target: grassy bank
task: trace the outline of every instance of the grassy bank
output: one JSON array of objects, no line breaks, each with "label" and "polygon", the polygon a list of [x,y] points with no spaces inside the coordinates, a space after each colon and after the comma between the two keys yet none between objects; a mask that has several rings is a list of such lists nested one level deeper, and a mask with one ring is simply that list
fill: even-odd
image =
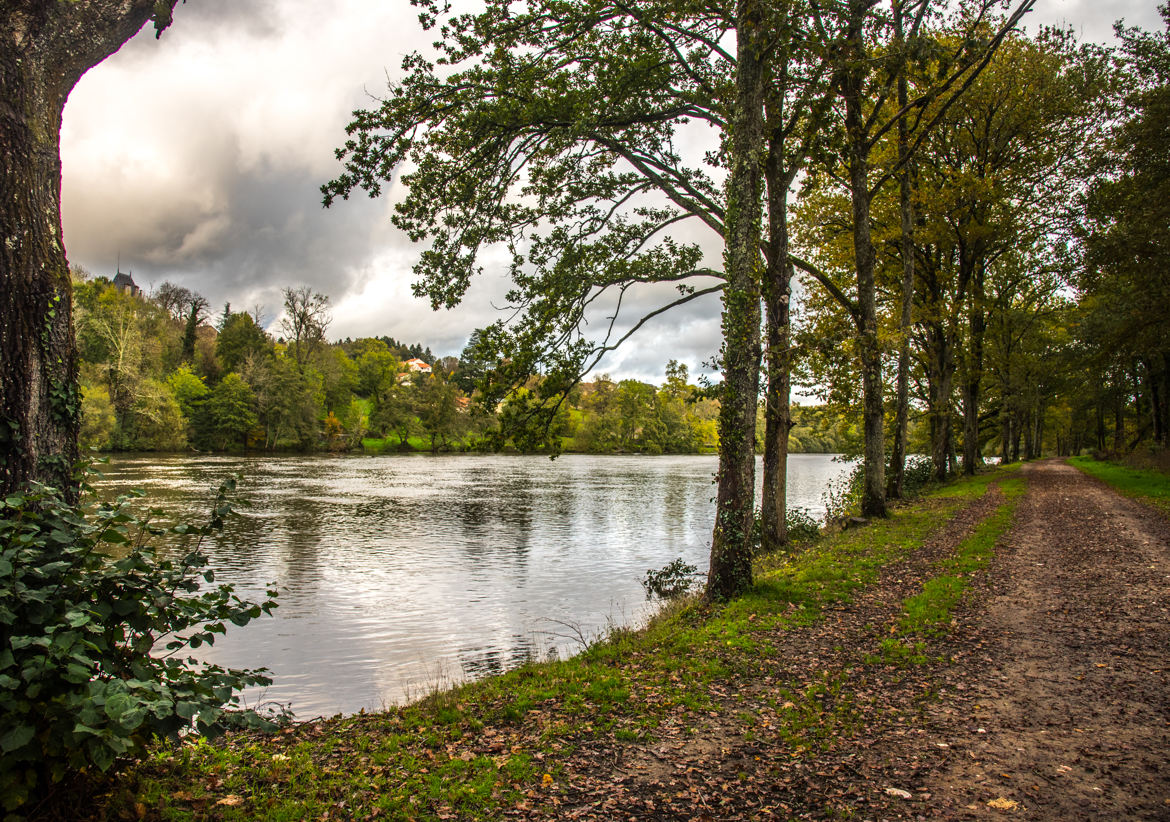
[{"label": "grassy bank", "polygon": [[[840,672],[827,668],[807,680],[773,681],[793,633],[808,629],[874,584],[884,567],[908,558],[958,512],[1011,472],[1003,469],[945,487],[871,525],[822,538],[791,557],[767,557],[759,563],[757,584],[746,596],[720,607],[692,601],[670,606],[642,631],[620,629],[570,660],[530,664],[510,673],[432,695],[416,704],[384,712],[318,721],[269,737],[235,737],[223,742],[195,742],[174,750],[160,747],[151,760],[122,775],[104,804],[109,812],[142,818],[298,820],[308,818],[405,819],[476,819],[558,802],[570,759],[597,751],[638,750],[667,737],[701,737],[711,716],[734,716],[742,738],[762,732],[757,713],[738,708],[754,685],[767,678],[768,734],[782,741],[789,757],[809,756],[858,719]],[[944,629],[972,574],[986,564],[995,543],[1009,523],[1019,483],[1005,488],[1007,501],[949,557],[942,559],[919,596],[906,601],[894,636],[921,654],[925,634]]]},{"label": "grassy bank", "polygon": [[1170,474],[1158,470],[1137,468],[1114,462],[1097,460],[1087,456],[1072,457],[1068,461],[1083,472],[1104,482],[1123,494],[1148,504],[1165,514],[1170,515]]}]

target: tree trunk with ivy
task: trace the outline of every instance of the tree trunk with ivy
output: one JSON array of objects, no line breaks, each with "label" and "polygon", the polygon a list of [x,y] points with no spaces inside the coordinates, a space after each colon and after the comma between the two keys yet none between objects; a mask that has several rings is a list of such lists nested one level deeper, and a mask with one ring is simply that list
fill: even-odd
[{"label": "tree trunk with ivy", "polygon": [[731,119],[730,158],[725,229],[726,285],[723,296],[723,380],[719,426],[720,440],[716,519],[713,535],[706,595],[712,599],[728,599],[741,593],[752,584],[752,527],[754,498],[756,418],[760,356],[760,250],[763,125],[762,106],[764,73],[761,52],[761,11],[757,0],[737,0],[737,52],[736,97]]},{"label": "tree trunk with ivy", "polygon": [[[887,480],[887,496],[897,500],[903,498],[909,417],[910,338],[914,294],[915,252],[913,241],[913,211],[911,195],[911,179],[909,129],[907,115],[898,117],[897,135],[899,170],[900,251],[903,269],[901,300],[900,333],[896,386],[896,407],[891,458]],[[908,103],[908,82],[904,62],[897,81],[897,97],[899,109],[905,110]],[[894,22],[897,48],[905,50],[905,35],[903,23],[903,7],[898,3],[894,8]]]},{"label": "tree trunk with ivy", "polygon": [[114,52],[152,18],[159,32],[168,25],[175,0],[91,0],[85,3],[44,0],[7,1],[0,12],[0,237],[0,433],[0,494],[9,494],[32,480],[55,486],[75,497],[80,415],[76,348],[71,319],[71,290],[60,220],[61,167],[59,145],[62,114],[67,97],[84,72]]},{"label": "tree trunk with ivy", "polygon": [[872,194],[869,187],[869,157],[871,148],[865,128],[863,97],[865,71],[864,28],[868,6],[860,2],[851,7],[850,31],[846,41],[849,57],[842,81],[842,96],[845,106],[844,122],[848,152],[849,189],[852,208],[854,250],[857,288],[857,344],[863,391],[864,481],[861,503],[861,515],[867,517],[883,517],[887,515],[885,478],[884,425],[884,407],[881,345],[878,334],[875,270],[876,254],[872,239],[870,212]]},{"label": "tree trunk with ivy", "polygon": [[784,141],[782,137],[771,141],[766,168],[769,233],[767,263],[762,290],[765,310],[767,384],[765,395],[765,428],[761,512],[761,552],[781,550],[788,542],[786,517],[787,511],[786,478],[789,436],[792,426],[790,393],[791,381],[791,314],[790,310],[792,265],[789,255],[789,236],[787,218],[789,188],[796,172],[784,165]]}]

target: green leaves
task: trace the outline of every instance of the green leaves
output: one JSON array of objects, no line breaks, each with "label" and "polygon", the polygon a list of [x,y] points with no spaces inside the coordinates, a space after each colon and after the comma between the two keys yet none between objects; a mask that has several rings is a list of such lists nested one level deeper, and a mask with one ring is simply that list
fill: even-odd
[{"label": "green leaves", "polygon": [[0,737],[0,751],[6,754],[23,747],[31,741],[35,734],[35,730],[34,726],[27,724],[21,724],[11,728]]},{"label": "green leaves", "polygon": [[[151,654],[159,637],[170,637],[167,647],[176,653],[212,641],[228,621],[241,626],[276,606],[271,598],[259,604],[242,600],[227,586],[212,587],[198,543],[180,561],[158,560],[150,543],[162,532],[177,540],[200,540],[212,532],[211,525],[158,529],[129,508],[130,496],[109,505],[69,506],[51,489],[36,486],[28,494],[8,496],[0,509],[0,635],[5,640],[0,655],[0,794],[11,811],[50,789],[43,780],[58,781],[74,771],[110,769],[121,757],[140,753],[149,739],[191,732],[216,734],[233,725],[271,726],[266,719],[238,709],[238,690],[271,681],[261,671],[225,669],[179,655],[157,658]],[[220,522],[232,511],[228,498],[234,479],[222,485],[213,502],[212,522]],[[119,546],[117,560],[107,554],[110,545]]]}]

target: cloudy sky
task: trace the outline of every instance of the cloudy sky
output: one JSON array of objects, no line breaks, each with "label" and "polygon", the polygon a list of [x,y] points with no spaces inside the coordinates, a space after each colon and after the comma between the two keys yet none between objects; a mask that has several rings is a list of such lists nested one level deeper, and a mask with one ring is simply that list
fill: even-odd
[{"label": "cloudy sky", "polygon": [[[410,294],[411,267],[420,250],[388,223],[395,190],[377,201],[359,197],[323,210],[318,187],[340,170],[332,154],[354,109],[368,106],[397,72],[403,55],[430,42],[406,0],[190,0],[176,9],[175,23],[157,42],[150,27],[82,79],[67,104],[62,135],[64,232],[69,259],[94,273],[112,275],[118,265],[146,289],[169,280],[203,293],[217,310],[228,300],[236,311],[260,306],[270,323],[278,317],[282,287],[308,285],[330,296],[333,308],[332,338],[387,335],[428,345],[438,354],[457,354],[474,328],[496,319],[503,281],[489,273],[507,263],[503,258],[488,261],[489,276],[473,288],[460,308],[436,313]],[[642,330],[635,345],[610,357],[604,367],[614,375],[659,380],[667,359],[686,360],[694,373],[719,345],[718,302],[709,297]],[[1115,18],[1152,28],[1159,23],[1155,0],[1040,0],[1028,24],[1070,22],[1085,38],[1108,42]]]}]

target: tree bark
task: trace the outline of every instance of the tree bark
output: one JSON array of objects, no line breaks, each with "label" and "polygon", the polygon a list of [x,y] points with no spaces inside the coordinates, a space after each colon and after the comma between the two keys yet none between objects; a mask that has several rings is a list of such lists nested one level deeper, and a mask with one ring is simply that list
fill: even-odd
[{"label": "tree bark", "polygon": [[[14,492],[33,480],[57,487],[73,500],[77,495],[76,468],[80,417],[76,346],[72,326],[72,295],[60,220],[61,168],[59,146],[62,113],[67,97],[84,72],[121,47],[156,11],[155,0],[92,0],[86,3],[44,2],[9,0],[0,11],[0,219],[0,413],[0,495]],[[157,25],[160,31],[169,23],[169,11]]]},{"label": "tree bark", "polygon": [[984,339],[986,327],[986,316],[983,304],[983,270],[981,261],[975,263],[976,270],[973,279],[968,314],[968,345],[963,376],[963,395],[964,429],[962,471],[967,476],[973,475],[981,461],[979,445],[979,411],[983,374]]},{"label": "tree bark", "polygon": [[930,323],[928,334],[929,352],[928,367],[929,399],[929,414],[931,433],[931,453],[933,478],[944,482],[949,476],[949,457],[951,438],[951,400],[953,373],[953,364],[947,332],[940,322]]},{"label": "tree bark", "polygon": [[852,208],[854,251],[857,284],[857,307],[858,356],[862,374],[863,402],[863,435],[864,481],[860,513],[866,517],[883,517],[887,515],[885,492],[884,409],[880,342],[878,336],[875,273],[875,252],[871,234],[869,178],[869,144],[864,125],[863,86],[866,61],[863,25],[869,5],[855,1],[851,7],[846,49],[848,53],[841,93],[845,104],[845,128],[848,151],[849,188]]},{"label": "tree bark", "polygon": [[[909,410],[910,335],[914,292],[914,279],[913,210],[911,198],[911,173],[909,161],[909,143],[907,117],[901,116],[898,122],[898,157],[902,166],[899,176],[900,225],[900,251],[903,267],[901,302],[900,335],[896,390],[896,414],[887,490],[888,496],[895,499],[903,498]],[[898,79],[898,103],[900,108],[905,108],[908,100],[908,84],[904,69]],[[898,46],[904,48],[902,25],[901,4],[895,4],[895,22]]]},{"label": "tree bark", "polygon": [[780,137],[770,141],[766,170],[769,229],[768,253],[763,288],[766,317],[766,341],[767,385],[765,399],[765,432],[761,513],[761,548],[764,552],[779,550],[787,545],[786,498],[786,478],[789,434],[792,427],[790,395],[791,373],[790,336],[791,331],[790,310],[792,267],[789,257],[789,239],[787,219],[788,193],[796,172],[784,166],[784,140]]},{"label": "tree bark", "polygon": [[706,594],[709,599],[728,599],[745,591],[752,583],[751,537],[754,499],[755,439],[760,357],[760,250],[763,119],[763,63],[760,44],[761,11],[758,0],[736,0],[737,61],[735,107],[731,117],[730,156],[725,228],[725,267],[727,280],[723,295],[723,384],[719,422],[720,442],[716,514]]},{"label": "tree bark", "polygon": [[1124,372],[1122,372],[1117,379],[1118,383],[1115,387],[1114,413],[1113,453],[1119,456],[1125,451],[1125,411],[1127,388]]}]

